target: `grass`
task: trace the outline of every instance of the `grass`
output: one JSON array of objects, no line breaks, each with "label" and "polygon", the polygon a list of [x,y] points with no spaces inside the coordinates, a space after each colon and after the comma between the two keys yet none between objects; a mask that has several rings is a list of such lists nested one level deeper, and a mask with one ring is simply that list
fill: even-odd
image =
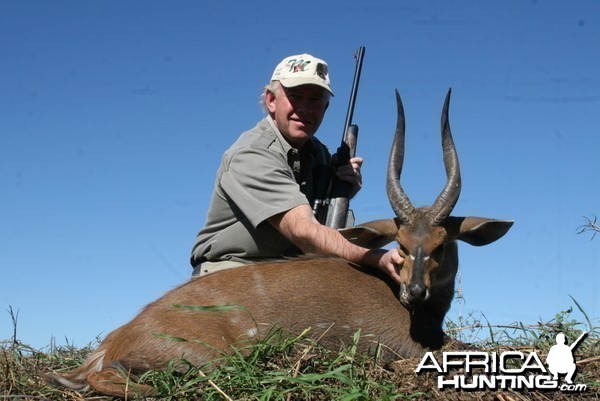
[{"label": "grass", "polygon": [[[231,355],[223,355],[220,366],[209,370],[187,364],[177,360],[165,371],[152,371],[143,375],[140,380],[157,388],[160,400],[413,400],[567,400],[600,398],[600,332],[574,298],[574,306],[558,313],[550,321],[527,325],[519,323],[493,326],[482,316],[471,315],[454,322],[447,322],[446,330],[455,339],[471,343],[484,350],[500,352],[506,350],[535,351],[544,359],[557,334],[562,331],[571,342],[586,330],[589,334],[577,349],[576,356],[578,371],[575,382],[587,384],[587,392],[575,395],[556,391],[530,391],[470,392],[436,389],[437,375],[428,373],[416,375],[414,371],[420,360],[415,359],[402,359],[389,364],[381,364],[375,356],[358,354],[356,344],[361,332],[355,333],[355,343],[340,351],[326,350],[307,337],[308,331],[295,336],[286,335],[280,331],[275,331],[261,343],[237,350]],[[48,371],[67,371],[79,365],[96,343],[80,349],[70,346],[51,346],[46,350],[37,350],[18,341],[16,329],[17,315],[9,309],[15,329],[12,340],[0,341],[0,400],[112,400],[90,392],[82,393],[47,386],[40,377]],[[580,311],[583,322],[573,318],[574,311]]]}]

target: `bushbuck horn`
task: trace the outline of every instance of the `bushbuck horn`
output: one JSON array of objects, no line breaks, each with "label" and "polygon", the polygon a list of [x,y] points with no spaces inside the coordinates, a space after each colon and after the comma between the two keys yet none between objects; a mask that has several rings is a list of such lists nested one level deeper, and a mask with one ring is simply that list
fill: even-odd
[{"label": "bushbuck horn", "polygon": [[405,192],[401,186],[400,181],[404,158],[405,140],[405,119],[403,106],[399,92],[396,89],[397,113],[397,121],[395,134],[389,160],[386,186],[389,201],[393,210],[402,224],[410,224],[414,212],[414,208]]},{"label": "bushbuck horn", "polygon": [[446,185],[428,212],[432,225],[438,225],[447,218],[455,206],[460,194],[461,186],[461,180],[459,163],[457,154],[451,132],[448,115],[449,113],[449,106],[451,94],[451,88],[447,93],[442,112],[441,122],[442,140],[443,156],[447,179]]}]

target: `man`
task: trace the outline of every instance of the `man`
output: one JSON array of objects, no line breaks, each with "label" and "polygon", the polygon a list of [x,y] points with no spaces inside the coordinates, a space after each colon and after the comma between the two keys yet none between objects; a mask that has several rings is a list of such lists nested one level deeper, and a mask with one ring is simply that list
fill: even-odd
[{"label": "man", "polygon": [[[315,253],[340,257],[358,264],[381,269],[397,281],[403,260],[396,250],[371,250],[351,244],[336,230],[320,224],[313,215],[312,209],[319,172],[329,164],[330,156],[327,150],[314,136],[322,121],[332,93],[327,63],[306,53],[285,58],[275,69],[270,82],[265,88],[262,99],[263,105],[268,115],[252,129],[242,134],[223,156],[204,228],[198,234],[191,258],[195,277],[224,269],[268,259],[279,259],[304,253]],[[351,183],[356,194],[362,184],[360,170],[363,160],[357,157],[350,159],[350,164],[337,169],[336,174],[340,179]]]},{"label": "man", "polygon": [[546,361],[549,369],[553,376],[553,380],[558,380],[558,374],[566,374],[565,381],[569,384],[573,384],[573,378],[577,368],[573,354],[574,350],[578,346],[580,341],[588,334],[584,331],[576,341],[575,341],[569,346],[566,341],[566,336],[561,332],[556,335],[556,344],[550,348]]}]

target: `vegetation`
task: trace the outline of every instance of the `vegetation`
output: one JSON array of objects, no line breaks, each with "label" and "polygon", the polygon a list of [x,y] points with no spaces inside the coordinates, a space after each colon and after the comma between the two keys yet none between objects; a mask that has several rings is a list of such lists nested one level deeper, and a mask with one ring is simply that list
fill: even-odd
[{"label": "vegetation", "polygon": [[[470,343],[481,350],[502,352],[507,350],[534,351],[543,359],[555,341],[556,334],[562,331],[572,343],[584,330],[589,333],[576,352],[578,370],[574,382],[588,385],[585,393],[565,393],[558,391],[482,391],[468,392],[449,389],[437,390],[437,373],[415,374],[420,359],[401,359],[390,364],[380,364],[375,356],[366,356],[357,352],[356,343],[341,351],[334,352],[323,348],[308,338],[308,331],[295,336],[288,336],[276,331],[264,341],[249,348],[235,350],[232,355],[223,355],[220,366],[209,370],[187,365],[181,370],[181,362],[164,371],[152,371],[138,379],[157,388],[160,400],[437,400],[553,400],[598,399],[600,395],[600,332],[574,298],[574,307],[558,313],[550,321],[533,325],[514,324],[503,326],[493,326],[472,315],[457,322],[447,322],[446,331],[457,340]],[[81,364],[86,355],[96,344],[80,349],[70,346],[49,346],[47,350],[37,350],[20,342],[17,337],[16,326],[17,316],[11,308],[10,312],[15,328],[13,338],[0,343],[0,399],[35,400],[111,400],[89,391],[81,394],[70,390],[50,387],[43,380],[43,375],[50,371],[67,371]],[[573,318],[574,310],[581,312],[583,322]],[[356,333],[356,341],[361,333]]]},{"label": "vegetation", "polygon": [[585,223],[578,228],[578,233],[580,234],[586,232],[591,232],[592,234],[592,240],[599,232],[600,234],[600,223],[598,223],[597,218],[596,216],[592,217],[594,218],[584,217]]}]

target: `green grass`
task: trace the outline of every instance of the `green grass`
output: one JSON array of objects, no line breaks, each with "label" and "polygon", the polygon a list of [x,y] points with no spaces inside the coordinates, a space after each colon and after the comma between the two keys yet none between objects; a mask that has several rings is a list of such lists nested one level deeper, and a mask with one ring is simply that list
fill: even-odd
[{"label": "green grass", "polygon": [[[430,400],[551,400],[596,399],[600,397],[600,331],[574,298],[574,306],[558,313],[549,321],[528,325],[519,323],[493,326],[482,316],[471,315],[454,322],[447,322],[447,330],[454,338],[471,343],[484,350],[534,350],[543,356],[553,344],[557,333],[564,332],[571,342],[584,330],[590,334],[577,350],[578,372],[575,382],[588,384],[588,392],[575,396],[557,392],[461,392],[435,389],[436,378],[431,374],[418,375],[413,372],[420,360],[406,359],[387,364],[380,363],[376,355],[364,355],[359,353],[356,346],[360,333],[356,333],[355,342],[341,351],[328,350],[309,338],[308,331],[291,337],[277,330],[258,344],[244,347],[222,357],[217,367],[195,367],[183,361],[174,361],[168,369],[145,373],[139,380],[155,387],[161,400],[402,400],[407,399]],[[66,371],[79,365],[96,343],[80,349],[71,346],[51,347],[46,350],[36,350],[19,341],[16,332],[16,315],[10,310],[15,326],[14,338],[0,342],[0,399],[31,400],[111,400],[90,392],[83,394],[68,390],[46,386],[40,376],[49,371]],[[581,315],[583,319],[574,319],[574,314]],[[172,341],[187,341],[173,337]]]},{"label": "green grass", "polygon": [[338,353],[324,349],[307,337],[308,331],[294,337],[284,335],[281,331],[275,331],[259,344],[238,349],[231,355],[224,355],[218,366],[205,374],[201,368],[188,365],[184,372],[175,370],[175,364],[166,371],[149,373],[141,377],[143,381],[159,389],[161,399],[170,400],[193,400],[201,398],[209,400],[234,399],[261,400],[318,399],[360,400],[376,398],[383,400],[399,399],[394,394],[394,385],[390,382],[379,382],[377,372],[381,368],[377,366],[375,358],[369,358],[357,353],[355,344]]}]

